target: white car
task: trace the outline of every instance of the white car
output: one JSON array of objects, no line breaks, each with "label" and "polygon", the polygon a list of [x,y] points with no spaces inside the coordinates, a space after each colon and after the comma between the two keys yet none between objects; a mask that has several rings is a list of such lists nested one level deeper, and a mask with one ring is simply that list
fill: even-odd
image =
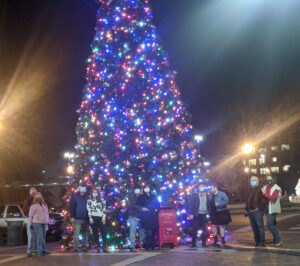
[{"label": "white car", "polygon": [[10,221],[23,221],[23,225],[24,227],[27,223],[27,218],[24,214],[22,209],[21,204],[17,203],[9,203],[11,204],[6,204],[0,205],[0,230],[2,230],[7,228],[7,222]]}]

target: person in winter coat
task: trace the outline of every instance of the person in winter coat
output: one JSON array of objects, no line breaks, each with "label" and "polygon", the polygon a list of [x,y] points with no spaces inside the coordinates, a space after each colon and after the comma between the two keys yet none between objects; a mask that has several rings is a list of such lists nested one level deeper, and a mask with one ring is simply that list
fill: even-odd
[{"label": "person in winter coat", "polygon": [[81,230],[82,232],[83,237],[82,244],[82,251],[84,252],[88,252],[88,239],[89,225],[89,221],[87,207],[87,203],[88,197],[86,191],[86,187],[84,186],[80,186],[79,188],[79,192],[78,192],[71,197],[69,208],[71,221],[74,225],[73,248],[73,252],[78,254],[79,250],[79,236]]},{"label": "person in winter coat", "polygon": [[212,229],[214,236],[214,243],[212,244],[216,245],[218,241],[217,235],[218,231],[218,225],[220,228],[220,232],[222,241],[222,245],[226,243],[225,238],[225,225],[229,224],[231,221],[231,216],[228,208],[227,207],[228,201],[229,203],[228,198],[225,192],[219,190],[217,184],[213,184],[212,187],[211,192],[212,192],[209,197],[209,204],[210,218],[212,225]]},{"label": "person in winter coat", "polygon": [[[37,239],[37,255],[39,256],[43,256],[49,254],[49,252],[47,251],[45,242],[46,238],[46,233],[48,229],[49,219],[48,207],[43,198],[41,193],[37,192],[34,197],[32,205],[30,206],[29,215],[29,223],[30,227],[34,229]],[[29,257],[32,254],[28,254]]]},{"label": "person in winter coat", "polygon": [[87,207],[89,219],[92,228],[94,240],[94,244],[98,251],[100,250],[99,239],[99,232],[100,230],[102,236],[103,242],[103,252],[107,253],[107,243],[105,226],[106,222],[106,203],[102,197],[97,189],[93,189],[92,192],[91,199],[87,199]]},{"label": "person in winter coat", "polygon": [[[36,235],[33,229],[31,229],[29,222],[29,218],[28,218],[26,226],[27,232],[27,255],[28,256],[30,257],[33,254],[31,253],[36,251]],[[24,201],[23,206],[23,211],[26,217],[28,217],[29,214],[29,211],[31,206],[33,202],[34,197],[37,192],[37,191],[33,186],[30,190],[30,196]]]},{"label": "person in winter coat", "polygon": [[[136,230],[137,226],[140,221],[141,217],[141,212],[144,212],[149,211],[146,207],[142,207],[137,204],[137,201],[141,194],[141,189],[139,186],[135,186],[134,193],[130,194],[129,197],[128,212],[129,214],[128,223],[130,227],[130,234],[129,236],[130,246],[129,248],[131,253],[135,251],[136,242],[135,238],[136,234]],[[123,209],[122,211],[123,213],[127,210]]]},{"label": "person in winter coat", "polygon": [[152,249],[153,251],[156,246],[156,244],[155,235],[158,230],[159,226],[158,225],[158,218],[159,204],[155,196],[151,194],[151,190],[149,186],[147,185],[144,189],[144,193],[138,198],[137,203],[140,206],[145,208],[149,210],[150,211],[142,212],[141,215],[141,230],[142,228],[145,232],[144,247],[146,250]]},{"label": "person in winter coat", "polygon": [[265,245],[265,235],[264,222],[264,218],[263,218],[267,203],[267,199],[264,196],[261,190],[261,187],[259,187],[259,181],[258,177],[254,176],[252,176],[250,180],[250,185],[251,187],[246,197],[246,214],[249,218],[250,224],[254,234],[255,246],[260,246],[264,247]]},{"label": "person in winter coat", "polygon": [[192,222],[192,247],[196,247],[196,243],[198,231],[199,227],[200,228],[202,232],[200,237],[202,241],[202,246],[206,248],[206,240],[208,236],[207,227],[208,218],[207,218],[209,210],[209,202],[205,184],[201,182],[199,185],[198,189],[199,191],[192,194],[189,204],[188,209],[189,216]]},{"label": "person in winter coat", "polygon": [[279,231],[276,220],[278,212],[279,213],[281,213],[280,196],[281,198],[282,191],[280,187],[275,183],[271,175],[266,177],[267,183],[267,185],[262,188],[262,192],[264,195],[268,200],[266,211],[267,219],[267,225],[273,236],[273,243],[275,247],[280,247],[284,244],[283,243],[280,236]]}]

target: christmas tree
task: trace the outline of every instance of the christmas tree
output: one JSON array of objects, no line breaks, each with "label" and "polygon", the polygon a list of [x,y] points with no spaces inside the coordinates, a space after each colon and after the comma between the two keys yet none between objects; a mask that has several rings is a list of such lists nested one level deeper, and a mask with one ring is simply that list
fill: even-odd
[{"label": "christmas tree", "polygon": [[[202,161],[190,122],[190,116],[180,98],[180,92],[175,83],[175,75],[169,65],[167,56],[159,44],[156,30],[152,22],[152,15],[148,0],[99,0],[99,8],[97,14],[96,31],[92,45],[92,53],[87,61],[86,85],[83,91],[83,99],[78,113],[79,117],[76,131],[78,142],[75,147],[77,155],[74,164],[75,171],[70,183],[69,194],[64,197],[67,202],[71,195],[81,183],[85,183],[88,187],[100,187],[107,202],[108,212],[108,237],[113,247],[122,247],[126,242],[126,219],[119,210],[127,205],[126,198],[134,185],[150,185],[162,205],[174,205],[177,209],[179,232],[184,232],[182,225],[188,222],[186,218],[186,196],[201,176]],[[63,243],[67,248],[70,243],[72,227],[67,225]]]}]

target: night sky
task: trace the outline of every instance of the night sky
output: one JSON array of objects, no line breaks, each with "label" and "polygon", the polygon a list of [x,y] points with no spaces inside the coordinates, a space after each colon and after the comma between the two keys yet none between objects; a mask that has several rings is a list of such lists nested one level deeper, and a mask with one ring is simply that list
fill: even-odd
[{"label": "night sky", "polygon": [[[294,0],[279,1],[255,0],[150,0],[154,18],[162,46],[169,56],[171,67],[178,72],[176,80],[182,94],[182,98],[192,115],[193,126],[206,138],[201,148],[206,158],[216,164],[237,149],[243,141],[265,129],[266,125],[274,130],[282,122],[294,116],[292,123],[299,121],[300,77],[300,18],[298,14],[300,1]],[[41,171],[46,170],[49,178],[62,174],[63,152],[72,149],[76,143],[75,128],[77,117],[76,110],[81,102],[81,92],[85,83],[85,63],[90,51],[90,44],[93,38],[97,5],[95,0],[0,0],[0,182],[39,180],[42,176]]]}]

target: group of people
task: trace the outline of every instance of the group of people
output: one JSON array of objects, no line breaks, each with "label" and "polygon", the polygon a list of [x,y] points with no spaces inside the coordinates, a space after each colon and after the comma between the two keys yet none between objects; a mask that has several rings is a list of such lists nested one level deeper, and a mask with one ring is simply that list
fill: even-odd
[{"label": "group of people", "polygon": [[[225,245],[225,228],[231,221],[231,216],[227,205],[229,201],[226,193],[220,190],[217,184],[213,184],[210,192],[206,190],[206,183],[199,183],[198,190],[192,194],[188,203],[188,212],[189,218],[192,222],[192,247],[196,247],[199,228],[203,247],[206,247],[206,242],[209,235],[207,229],[208,221],[211,221],[214,240],[213,245],[218,244],[218,232],[220,232],[221,238],[221,243]],[[93,189],[90,195],[88,195],[86,186],[80,186],[77,193],[73,194],[70,200],[69,209],[71,221],[74,226],[73,249],[74,253],[79,253],[79,235],[82,231],[82,252],[88,252],[88,240],[89,228],[91,225],[94,241],[94,246],[100,251],[99,237],[101,233],[103,244],[103,252],[108,252],[107,239],[105,227],[107,215],[106,207],[106,203],[103,198],[100,190]],[[246,198],[246,214],[249,218],[252,229],[254,233],[255,246],[265,246],[264,216],[266,213],[267,221],[267,225],[273,236],[273,244],[276,248],[282,246],[282,243],[276,221],[277,214],[281,212],[280,203],[281,189],[273,180],[272,176],[267,176],[267,185],[263,186],[259,186],[259,180],[256,176],[252,176],[250,180],[250,189]],[[123,213],[127,212],[129,217],[127,221],[130,230],[129,237],[129,247],[130,251],[134,251],[136,247],[136,231],[139,227],[139,233],[140,247],[147,250],[156,248],[156,236],[159,228],[158,219],[158,214],[160,206],[155,196],[151,194],[151,189],[147,184],[143,189],[137,185],[132,193],[128,197],[128,206],[120,211]],[[24,214],[28,216],[27,229],[28,242],[27,255],[30,257],[34,251],[39,256],[43,256],[49,254],[46,248],[45,240],[49,222],[49,214],[47,205],[44,200],[42,194],[34,188],[30,188],[30,197],[25,200],[23,207]]]},{"label": "group of people", "polygon": [[37,256],[44,256],[51,253],[47,251],[45,242],[46,240],[46,233],[48,229],[49,219],[49,213],[48,208],[41,193],[34,188],[30,188],[30,195],[25,201],[23,205],[23,210],[24,214],[28,217],[27,222],[27,233],[28,241],[27,256],[30,258],[33,252],[37,253]]},{"label": "group of people", "polygon": [[189,217],[192,222],[192,247],[196,247],[197,238],[199,228],[201,233],[200,238],[202,242],[202,246],[206,248],[206,242],[209,235],[207,228],[208,221],[210,220],[212,225],[212,231],[214,236],[214,240],[213,244],[216,245],[218,242],[218,227],[220,232],[221,238],[221,243],[224,244],[226,243],[225,238],[225,226],[231,222],[231,216],[229,210],[227,206],[228,202],[228,198],[225,192],[220,191],[217,184],[212,184],[211,193],[206,190],[206,184],[201,182],[198,187],[198,191],[194,192],[191,197],[188,205],[188,209]]},{"label": "group of people", "polygon": [[[69,208],[71,221],[74,225],[73,248],[74,253],[79,253],[79,238],[80,230],[82,233],[82,246],[81,250],[84,252],[88,252],[88,239],[89,225],[92,228],[95,248],[100,251],[99,235],[101,234],[103,241],[103,252],[108,252],[107,239],[105,227],[106,221],[106,203],[101,194],[101,190],[93,189],[90,197],[87,193],[87,188],[84,186],[80,186],[78,192],[71,197]],[[155,248],[156,244],[155,236],[158,229],[158,215],[159,205],[153,195],[151,195],[151,190],[149,186],[146,186],[143,190],[139,187],[135,187],[134,192],[129,196],[128,207],[121,210],[123,213],[128,212],[129,217],[128,222],[130,230],[130,241],[129,245],[130,251],[134,251],[136,246],[136,239],[135,239],[137,227],[139,224],[140,242],[140,246],[147,250]]]},{"label": "group of people", "polygon": [[265,246],[265,238],[264,219],[264,215],[266,215],[267,221],[267,226],[272,234],[273,238],[273,242],[271,245],[275,247],[281,247],[283,243],[280,236],[279,231],[276,220],[277,216],[281,211],[280,199],[282,192],[280,187],[276,184],[271,176],[267,176],[266,179],[267,184],[263,186],[260,186],[258,177],[252,176],[250,179],[250,189],[247,195],[246,200],[246,214],[249,218],[250,224],[253,231],[254,235],[255,246]]}]

